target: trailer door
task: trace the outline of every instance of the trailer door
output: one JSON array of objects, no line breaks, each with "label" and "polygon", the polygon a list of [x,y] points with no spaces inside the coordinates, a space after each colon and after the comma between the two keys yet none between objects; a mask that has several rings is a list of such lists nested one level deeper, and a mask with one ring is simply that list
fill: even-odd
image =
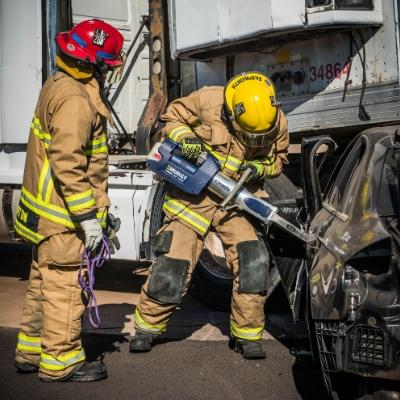
[{"label": "trailer door", "polygon": [[[115,108],[128,133],[132,133],[136,130],[138,122],[148,98],[149,94],[149,50],[147,45],[148,39],[148,33],[145,26],[125,65],[125,71],[130,70],[129,76],[125,84],[114,105]],[[83,20],[93,18],[99,18],[119,29],[124,37],[124,51],[128,49],[133,39],[141,24],[142,16],[148,14],[148,0],[72,0],[73,23],[77,23]],[[116,89],[114,86],[110,93],[110,99],[112,99]]]}]

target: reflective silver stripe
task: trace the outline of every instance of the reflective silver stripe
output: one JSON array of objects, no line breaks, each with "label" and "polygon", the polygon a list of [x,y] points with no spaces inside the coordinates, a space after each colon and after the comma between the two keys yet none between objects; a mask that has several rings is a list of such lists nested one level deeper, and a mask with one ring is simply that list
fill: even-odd
[{"label": "reflective silver stripe", "polygon": [[242,163],[240,160],[235,158],[231,156],[228,156],[223,167],[231,170],[234,172],[236,172],[238,170]]},{"label": "reflective silver stripe", "polygon": [[232,319],[230,324],[231,330],[231,334],[235,337],[248,340],[258,340],[262,339],[262,334],[264,327],[264,326],[259,327],[255,328],[239,328]]},{"label": "reflective silver stripe", "polygon": [[20,344],[30,346],[41,349],[41,345],[40,343],[30,342],[25,340],[19,339],[18,342]]},{"label": "reflective silver stripe", "polygon": [[70,196],[66,197],[65,200],[67,204],[70,211],[73,212],[80,211],[84,209],[89,208],[95,205],[96,204],[93,193],[92,189],[90,188],[84,192]]},{"label": "reflective silver stripe", "polygon": [[42,191],[42,199],[47,202],[48,200],[49,202],[50,192],[49,188],[50,189],[49,185],[53,185],[51,169],[49,168],[48,168],[46,175],[44,179]]},{"label": "reflective silver stripe", "polygon": [[34,116],[31,123],[31,128],[33,132],[43,143],[45,148],[47,149],[51,143],[51,135],[43,130],[41,123],[39,119],[35,114]]},{"label": "reflective silver stripe", "polygon": [[44,239],[44,236],[32,231],[26,227],[20,222],[17,219],[14,226],[17,233],[26,239],[34,244],[37,244]]},{"label": "reflective silver stripe", "polygon": [[163,208],[167,211],[190,224],[200,232],[205,234],[209,228],[211,221],[210,221],[194,211],[189,208],[182,203],[177,200],[172,199],[166,195],[166,200],[164,203]]},{"label": "reflective silver stripe", "polygon": [[236,172],[239,168],[241,166],[242,162],[241,160],[235,157],[229,155],[227,156],[223,156],[217,152],[213,150],[212,151],[212,147],[206,144],[203,144],[206,149],[210,154],[214,156],[220,165],[220,169],[226,168],[234,172]]},{"label": "reflective silver stripe", "polygon": [[38,192],[40,197],[43,202],[48,203],[50,199],[52,189],[53,189],[54,185],[54,181],[48,159],[47,156],[44,160],[41,173],[40,174]]},{"label": "reflective silver stripe", "polygon": [[81,205],[87,202],[94,200],[94,199],[93,195],[87,195],[86,197],[72,201],[68,202],[68,204],[70,208],[76,206]]},{"label": "reflective silver stripe", "polygon": [[83,349],[69,353],[66,355],[57,358],[47,354],[41,353],[40,367],[44,369],[50,370],[57,371],[63,370],[77,363],[85,360],[85,354]]},{"label": "reflective silver stripe", "polygon": [[67,210],[60,209],[59,207],[53,205],[47,204],[43,204],[34,198],[35,197],[31,194],[23,187],[21,191],[21,201],[24,205],[30,209],[43,217],[48,219],[52,221],[75,229],[78,225],[72,222]]},{"label": "reflective silver stripe", "polygon": [[149,332],[155,334],[161,334],[161,333],[166,331],[167,327],[167,323],[159,324],[151,324],[145,321],[140,314],[137,308],[136,307],[135,314],[135,324],[136,328],[140,330],[145,332]]},{"label": "reflective silver stripe", "polygon": [[41,338],[39,337],[31,337],[26,335],[21,332],[19,332],[18,336],[17,349],[22,351],[25,352],[37,353],[41,353]]},{"label": "reflective silver stripe", "polygon": [[89,140],[85,149],[85,153],[86,155],[90,155],[102,153],[108,153],[107,138],[106,134],[102,134],[102,135],[99,139]]},{"label": "reflective silver stripe", "polygon": [[187,133],[189,134],[193,134],[193,132],[190,127],[186,126],[187,125],[183,125],[174,129],[167,135],[169,139],[173,140],[174,141],[179,141],[183,135]]}]

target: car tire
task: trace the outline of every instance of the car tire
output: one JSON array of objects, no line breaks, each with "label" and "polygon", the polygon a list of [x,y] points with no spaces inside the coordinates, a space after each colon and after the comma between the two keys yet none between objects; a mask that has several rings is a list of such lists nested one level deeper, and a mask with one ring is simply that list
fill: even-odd
[{"label": "car tire", "polygon": [[[205,305],[213,309],[221,311],[230,311],[231,295],[233,283],[233,276],[223,257],[213,255],[211,251],[206,248],[201,255],[193,275],[190,291],[194,298]],[[293,200],[293,203],[300,195],[298,189],[285,174],[281,174],[276,178],[265,181],[264,188],[269,195],[268,201],[275,205],[279,206],[282,201],[288,203]]]}]

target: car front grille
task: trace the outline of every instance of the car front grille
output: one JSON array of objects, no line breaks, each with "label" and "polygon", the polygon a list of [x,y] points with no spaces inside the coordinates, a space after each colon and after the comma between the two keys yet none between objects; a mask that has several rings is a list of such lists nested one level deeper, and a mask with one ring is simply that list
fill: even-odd
[{"label": "car front grille", "polygon": [[336,343],[339,338],[339,326],[338,322],[334,321],[324,321],[320,320],[315,322],[315,328],[320,359],[321,363],[321,367],[323,371],[330,372],[337,372],[336,349]]},{"label": "car front grille", "polygon": [[357,363],[366,364],[377,366],[386,366],[388,362],[388,339],[382,329],[377,327],[363,326],[358,326],[352,329],[348,337],[349,341],[349,348],[351,352],[350,356],[352,361]]}]

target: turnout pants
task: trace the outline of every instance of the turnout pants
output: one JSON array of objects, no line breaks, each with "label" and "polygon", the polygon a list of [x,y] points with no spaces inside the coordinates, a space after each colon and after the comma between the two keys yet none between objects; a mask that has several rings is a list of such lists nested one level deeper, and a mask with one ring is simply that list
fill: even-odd
[{"label": "turnout pants", "polygon": [[[231,309],[231,334],[235,337],[250,340],[257,340],[261,339],[265,321],[264,310],[268,277],[269,254],[263,241],[259,240],[254,229],[251,224],[243,214],[234,212],[228,213],[223,210],[217,210],[212,223],[213,228],[223,244],[227,261],[234,275]],[[166,330],[168,321],[177,304],[186,293],[193,272],[203,247],[203,238],[194,231],[177,220],[171,220],[164,226],[158,236],[162,238],[160,249],[159,255],[149,271],[149,276],[142,289],[139,303],[135,312],[135,326],[137,331],[146,333],[160,334]]]},{"label": "turnout pants", "polygon": [[81,344],[81,318],[85,308],[81,288],[78,282],[78,271],[84,248],[83,240],[73,231],[52,236],[34,248],[28,288],[26,294],[16,352],[16,361],[30,363],[39,366],[39,376],[57,380],[66,376],[85,360],[85,354]]}]

